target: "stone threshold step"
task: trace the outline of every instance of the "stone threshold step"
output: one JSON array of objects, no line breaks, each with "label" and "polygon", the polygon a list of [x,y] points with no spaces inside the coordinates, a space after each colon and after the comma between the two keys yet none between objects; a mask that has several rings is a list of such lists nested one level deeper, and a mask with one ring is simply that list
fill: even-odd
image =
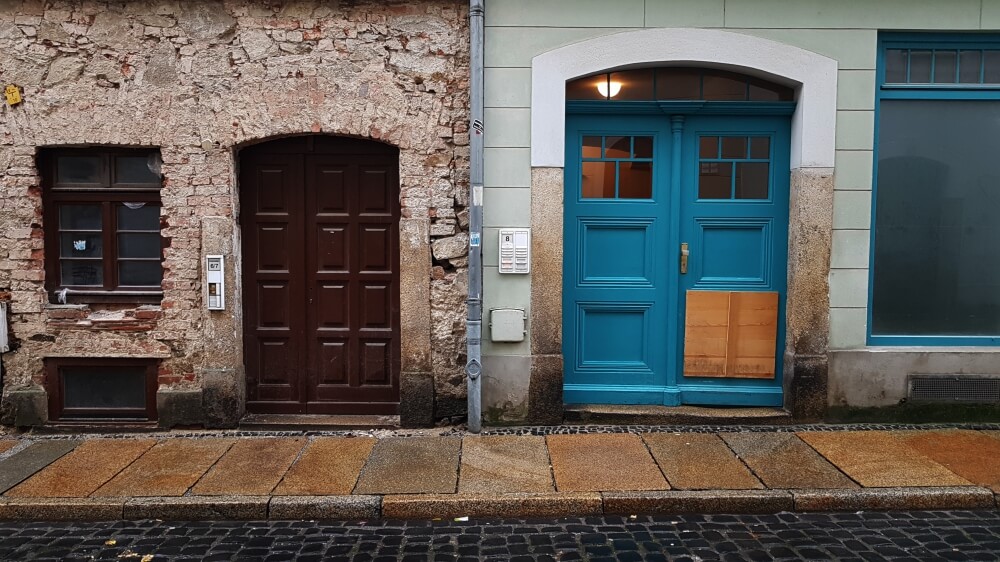
[{"label": "stone threshold step", "polygon": [[781,408],[745,407],[660,406],[650,405],[621,405],[575,404],[566,406],[564,410],[564,423],[573,423],[603,425],[780,425],[792,424],[793,420],[789,412]]},{"label": "stone threshold step", "polygon": [[239,429],[244,430],[290,431],[327,430],[370,429],[400,429],[400,423],[399,416],[373,415],[318,415],[296,414],[247,414],[240,420]]},{"label": "stone threshold step", "polygon": [[0,521],[94,521],[158,519],[180,521],[215,520],[293,520],[312,519],[335,520],[395,519],[427,520],[465,517],[484,518],[524,518],[603,515],[756,514],[874,510],[951,510],[997,509],[999,499],[991,490],[978,487],[910,487],[906,488],[871,488],[859,490],[748,490],[541,493],[495,494],[439,494],[320,496],[197,496],[128,498],[0,498]]}]

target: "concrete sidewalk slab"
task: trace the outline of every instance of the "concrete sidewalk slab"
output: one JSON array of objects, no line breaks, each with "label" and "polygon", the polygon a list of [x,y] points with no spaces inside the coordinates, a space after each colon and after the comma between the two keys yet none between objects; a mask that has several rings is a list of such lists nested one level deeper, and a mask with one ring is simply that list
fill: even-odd
[{"label": "concrete sidewalk slab", "polygon": [[931,487],[972,485],[968,481],[958,476],[936,462],[924,456],[895,436],[887,432],[875,431],[836,431],[832,432],[805,432],[797,434],[840,470],[865,487]]},{"label": "concrete sidewalk slab", "polygon": [[266,496],[208,497],[151,497],[131,498],[126,500],[123,509],[123,518],[127,520],[141,520],[152,519],[182,521],[194,521],[263,520],[267,518],[267,507],[270,498]]},{"label": "concrete sidewalk slab", "polygon": [[360,474],[354,494],[405,494],[456,493],[461,437],[411,437],[406,438],[389,438],[378,441]]},{"label": "concrete sidewalk slab", "polygon": [[850,489],[860,487],[841,472],[793,433],[742,432],[744,433],[723,433],[719,435],[769,489],[824,489],[837,488]]},{"label": "concrete sidewalk slab", "polygon": [[976,485],[987,487],[996,492],[1000,492],[1000,440],[969,430],[911,431],[897,432],[898,436],[911,447],[955,473]]},{"label": "concrete sidewalk slab", "polygon": [[70,452],[9,491],[5,495],[11,497],[42,497],[55,498],[86,497],[90,495],[155,445],[158,441],[151,439],[124,440],[120,439],[92,439],[84,442]]},{"label": "concrete sidewalk slab", "polygon": [[349,495],[355,487],[362,468],[376,442],[373,438],[334,438],[313,438],[297,461],[290,468],[274,492],[276,495],[293,496]]},{"label": "concrete sidewalk slab", "polygon": [[2,498],[0,502],[0,521],[111,521],[123,519],[123,508],[126,498]]},{"label": "concrete sidewalk slab", "polygon": [[463,439],[458,492],[465,494],[485,493],[554,492],[553,479],[544,437],[536,436],[470,436]]},{"label": "concrete sidewalk slab", "polygon": [[652,433],[641,436],[672,488],[682,490],[726,490],[763,489],[763,485],[717,435],[702,433],[685,433],[681,434],[661,433]]},{"label": "concrete sidewalk slab", "polygon": [[306,444],[306,438],[266,438],[238,440],[195,485],[192,489],[192,495],[218,496],[260,496],[269,495],[279,483]]},{"label": "concrete sidewalk slab", "polygon": [[19,443],[15,440],[0,440],[0,454],[1,454],[11,449]]},{"label": "concrete sidewalk slab", "polygon": [[557,491],[562,492],[612,491],[635,490],[668,490],[670,487],[640,438],[631,434],[579,434],[575,435],[548,435],[546,439],[552,463]]},{"label": "concrete sidewalk slab", "polygon": [[201,439],[179,438],[164,441],[153,447],[128,467],[92,494],[95,497],[154,497],[181,496],[232,446],[235,440],[211,438]]},{"label": "concrete sidewalk slab", "polygon": [[67,440],[59,439],[53,440],[39,441],[31,444],[0,462],[0,492],[5,492],[50,464],[70,451],[80,444],[81,440]]},{"label": "concrete sidewalk slab", "polygon": [[753,514],[762,513],[774,513],[792,510],[793,502],[791,494],[785,491],[763,490],[737,490],[683,491],[675,490],[658,492],[607,492],[602,494],[605,514],[631,515],[636,514],[731,513]]},{"label": "concrete sidewalk slab", "polygon": [[597,493],[576,493],[543,494],[427,495],[389,495],[382,499],[382,517],[389,519],[430,519],[464,517],[489,518],[578,516],[599,515],[603,512],[601,495]]},{"label": "concrete sidewalk slab", "polygon": [[794,510],[799,511],[846,511],[869,510],[917,510],[940,509],[988,509],[996,507],[992,491],[983,488],[973,487],[901,487],[899,488],[873,488],[853,490],[795,490],[791,492],[794,499]]},{"label": "concrete sidewalk slab", "polygon": [[276,496],[271,498],[268,509],[268,518],[274,520],[338,520],[361,519],[378,519],[381,514],[381,497],[377,496],[357,495],[339,495],[337,496]]}]

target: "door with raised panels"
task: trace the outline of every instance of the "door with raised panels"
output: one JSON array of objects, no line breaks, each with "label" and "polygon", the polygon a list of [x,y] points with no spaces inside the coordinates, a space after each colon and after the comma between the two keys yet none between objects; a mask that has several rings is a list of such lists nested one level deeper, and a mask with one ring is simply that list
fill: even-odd
[{"label": "door with raised panels", "polygon": [[247,411],[261,413],[388,414],[397,411],[399,398],[400,343],[399,336],[398,233],[399,211],[398,152],[394,147],[357,139],[317,136],[276,140],[247,148],[240,152],[240,172],[244,321],[244,347],[248,394]]},{"label": "door with raised panels", "polygon": [[782,404],[780,362],[784,330],[784,304],[787,244],[789,121],[787,116],[569,115],[567,119],[564,232],[563,311],[564,397],[565,403],[772,405]]}]

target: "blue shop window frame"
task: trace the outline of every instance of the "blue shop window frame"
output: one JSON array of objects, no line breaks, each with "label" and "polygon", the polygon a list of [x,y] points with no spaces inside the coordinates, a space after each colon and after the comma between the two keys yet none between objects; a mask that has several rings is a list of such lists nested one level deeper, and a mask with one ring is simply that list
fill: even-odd
[{"label": "blue shop window frame", "polygon": [[867,343],[871,346],[1000,346],[1000,335],[991,336],[905,335],[882,335],[872,334],[873,312],[874,274],[878,164],[880,109],[880,100],[1000,100],[1000,84],[885,84],[886,70],[885,54],[887,49],[1000,49],[1000,35],[994,34],[960,33],[880,33],[878,39],[876,73],[876,91],[874,115],[873,166],[872,186],[867,313]]}]

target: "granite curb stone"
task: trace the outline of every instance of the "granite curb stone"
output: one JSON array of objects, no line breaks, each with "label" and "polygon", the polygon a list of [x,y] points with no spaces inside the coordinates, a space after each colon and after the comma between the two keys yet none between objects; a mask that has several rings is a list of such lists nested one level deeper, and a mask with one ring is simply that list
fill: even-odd
[{"label": "granite curb stone", "polygon": [[382,497],[373,495],[341,496],[275,496],[271,498],[268,507],[268,519],[275,520],[299,520],[316,519],[339,520],[362,519],[377,519],[381,517],[382,507]]},{"label": "granite curb stone", "polygon": [[603,511],[601,494],[592,492],[576,492],[571,493],[519,494],[480,495],[474,494],[386,495],[382,502],[382,516],[386,519],[426,519],[464,517],[545,517],[601,515]]},{"label": "granite curb stone", "polygon": [[794,511],[802,512],[813,511],[901,510],[958,509],[973,509],[996,508],[997,501],[992,491],[986,488],[960,486],[962,487],[912,487],[868,488],[857,490],[791,490],[794,501]]},{"label": "granite curb stone", "polygon": [[125,498],[0,498],[0,521],[111,521],[123,519]]},{"label": "granite curb stone", "polygon": [[124,504],[123,519],[130,520],[148,519],[200,521],[209,520],[263,520],[267,518],[269,496],[232,496],[228,497],[212,496],[187,496],[185,497],[150,497],[126,499]]},{"label": "granite curb stone", "polygon": [[793,510],[793,497],[788,491],[770,490],[737,490],[691,491],[672,490],[667,491],[633,492],[606,492],[602,494],[605,514],[631,515],[642,514],[686,514],[693,513],[716,514],[721,513],[766,514]]}]

